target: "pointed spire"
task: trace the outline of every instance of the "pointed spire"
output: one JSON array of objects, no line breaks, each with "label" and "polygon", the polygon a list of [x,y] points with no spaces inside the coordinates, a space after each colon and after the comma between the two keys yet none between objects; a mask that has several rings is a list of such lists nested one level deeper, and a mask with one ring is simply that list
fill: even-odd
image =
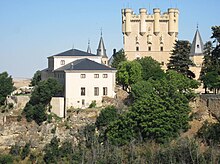
[{"label": "pointed spire", "polygon": [[87,53],[90,53],[91,54],[90,41],[91,40],[88,40],[88,44]]},{"label": "pointed spire", "polygon": [[106,53],[106,49],[105,48],[103,39],[102,34],[102,28],[101,31],[101,36],[98,47],[97,51],[97,55],[105,58],[108,58]]},{"label": "pointed spire", "polygon": [[198,29],[198,23],[197,25],[197,29],[192,43],[190,52],[190,56],[204,55],[203,54],[203,47],[204,47],[202,39]]}]

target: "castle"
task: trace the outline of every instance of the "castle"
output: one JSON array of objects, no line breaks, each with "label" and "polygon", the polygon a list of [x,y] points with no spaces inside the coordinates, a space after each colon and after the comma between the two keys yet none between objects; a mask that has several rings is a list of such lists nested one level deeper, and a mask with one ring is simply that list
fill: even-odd
[{"label": "castle", "polygon": [[170,57],[170,53],[173,48],[173,45],[177,39],[178,33],[179,10],[172,8],[168,9],[168,12],[161,14],[160,8],[153,9],[153,14],[148,14],[146,9],[143,8],[139,10],[141,14],[137,15],[129,8],[125,8],[127,9],[122,9],[122,27],[123,39],[124,51],[126,56],[128,60],[132,60],[146,56],[150,56],[156,60],[161,63],[162,67],[166,68],[166,64],[168,63]]},{"label": "castle", "polygon": [[[143,57],[150,56],[161,64],[162,68],[165,69],[167,68],[167,64],[170,60],[171,52],[174,46],[175,41],[178,39],[178,30],[179,14],[179,10],[175,8],[169,8],[168,11],[162,14],[161,13],[160,9],[157,8],[153,9],[153,14],[148,14],[147,10],[143,8],[140,9],[138,15],[133,12],[131,8],[122,9],[122,28],[123,38],[124,52],[128,60],[132,60]],[[203,43],[197,26],[196,33],[193,40],[191,47],[190,54],[190,58],[195,65],[194,66],[190,66],[190,70],[195,73],[196,79],[198,79],[200,73],[204,55],[203,54]]]}]

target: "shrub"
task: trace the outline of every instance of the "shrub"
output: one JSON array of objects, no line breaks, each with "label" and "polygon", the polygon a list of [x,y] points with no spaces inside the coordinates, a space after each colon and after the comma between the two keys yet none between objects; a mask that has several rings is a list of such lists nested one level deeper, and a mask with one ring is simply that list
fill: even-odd
[{"label": "shrub", "polygon": [[95,108],[96,106],[96,101],[95,100],[93,101],[92,102],[89,106],[89,108]]}]

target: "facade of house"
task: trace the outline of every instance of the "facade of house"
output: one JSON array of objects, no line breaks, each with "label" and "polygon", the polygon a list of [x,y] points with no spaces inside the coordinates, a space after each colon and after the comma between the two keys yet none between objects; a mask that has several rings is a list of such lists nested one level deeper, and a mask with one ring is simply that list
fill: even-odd
[{"label": "facade of house", "polygon": [[[50,77],[57,79],[64,87],[64,93],[63,97],[57,98],[52,98],[52,112],[55,112],[59,117],[64,117],[67,109],[72,108],[86,108],[94,101],[96,102],[97,106],[101,106],[103,97],[107,96],[113,98],[115,95],[115,77],[116,71],[114,68],[110,68],[107,64],[108,59],[105,48],[103,38],[101,37],[97,51],[97,54],[92,54],[89,44],[86,52],[75,49],[73,49],[48,57],[48,68],[41,71],[42,80],[46,80]],[[53,104],[57,108],[53,110]]]},{"label": "facade of house", "polygon": [[171,8],[166,12],[162,14],[159,8],[153,9],[153,14],[148,14],[146,9],[143,8],[138,11],[140,12],[138,15],[133,12],[131,8],[127,8],[122,10],[122,27],[123,39],[124,51],[126,56],[128,60],[133,60],[137,58],[141,58],[146,56],[150,56],[156,60],[161,64],[163,68],[166,68],[166,65],[169,61],[171,51],[176,39],[177,41],[178,32],[179,10],[177,9]]}]

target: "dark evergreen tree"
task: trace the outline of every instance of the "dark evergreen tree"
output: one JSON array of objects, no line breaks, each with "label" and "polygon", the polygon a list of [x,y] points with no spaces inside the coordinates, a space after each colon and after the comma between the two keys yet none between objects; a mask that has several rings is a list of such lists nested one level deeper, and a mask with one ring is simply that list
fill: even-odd
[{"label": "dark evergreen tree", "polygon": [[118,68],[119,63],[120,63],[127,60],[125,54],[124,55],[124,50],[122,49],[120,50],[114,54],[113,55],[113,61],[111,65],[113,68]]},{"label": "dark evergreen tree", "polygon": [[213,26],[212,29],[212,34],[211,38],[212,38],[215,40],[212,42],[216,43],[215,47],[213,48],[211,42],[206,43],[205,48],[205,52],[204,50],[205,55],[203,65],[201,72],[200,78],[204,84],[205,91],[207,91],[207,88],[214,91],[214,93],[218,93],[218,92],[220,88],[220,47],[219,43],[220,39],[220,26]]},{"label": "dark evergreen tree", "polygon": [[167,66],[168,68],[168,70],[174,70],[186,76],[187,77],[191,78],[195,78],[195,74],[191,71],[189,70],[189,66],[192,65],[193,65],[193,63],[189,58],[190,49],[191,45],[190,45],[189,41],[181,40],[179,40],[175,42],[174,48],[171,54],[170,60]]},{"label": "dark evergreen tree", "polygon": [[10,94],[13,90],[14,89],[13,84],[12,77],[8,75],[8,73],[6,72],[4,72],[0,74],[0,105],[4,105],[6,98],[6,96]]},{"label": "dark evergreen tree", "polygon": [[38,85],[38,84],[41,80],[41,71],[37,70],[39,71],[36,71],[32,79],[31,80],[31,86],[35,86]]}]

